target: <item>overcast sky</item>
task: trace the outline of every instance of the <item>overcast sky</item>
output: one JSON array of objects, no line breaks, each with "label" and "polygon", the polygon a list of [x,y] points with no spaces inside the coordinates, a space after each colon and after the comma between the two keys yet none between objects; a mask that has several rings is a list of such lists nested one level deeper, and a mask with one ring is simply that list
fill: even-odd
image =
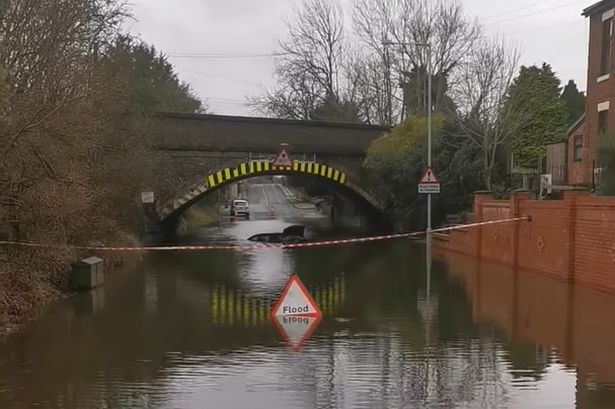
[{"label": "overcast sky", "polygon": [[[132,0],[135,21],[128,26],[130,31],[167,54],[182,79],[190,83],[198,96],[207,101],[211,111],[218,114],[254,115],[244,104],[246,96],[258,94],[273,83],[272,71],[273,61],[271,57],[257,57],[253,54],[268,54],[276,51],[276,40],[285,34],[284,20],[290,17],[294,0]],[[581,14],[582,10],[598,0],[519,0],[515,2],[507,0],[461,0],[468,14],[477,17],[488,35],[501,35],[520,46],[522,53],[521,63],[525,65],[550,63],[563,82],[574,79],[582,91],[586,89],[588,22]],[[208,58],[190,58],[184,54],[207,54]],[[352,0],[340,0],[347,9],[352,4]]]}]

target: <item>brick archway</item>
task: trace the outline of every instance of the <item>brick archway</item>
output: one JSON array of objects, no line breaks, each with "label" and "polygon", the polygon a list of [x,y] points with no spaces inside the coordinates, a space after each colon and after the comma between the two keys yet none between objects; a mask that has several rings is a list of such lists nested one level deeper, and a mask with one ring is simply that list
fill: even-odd
[{"label": "brick archway", "polygon": [[379,212],[383,212],[383,205],[368,192],[355,182],[346,173],[339,169],[322,163],[294,161],[291,166],[276,166],[267,161],[258,161],[244,162],[233,168],[228,167],[211,173],[203,181],[193,185],[184,192],[173,198],[162,203],[157,209],[159,219],[163,222],[174,219],[205,195],[223,186],[253,177],[268,175],[301,174],[321,178],[339,185],[351,191]]}]

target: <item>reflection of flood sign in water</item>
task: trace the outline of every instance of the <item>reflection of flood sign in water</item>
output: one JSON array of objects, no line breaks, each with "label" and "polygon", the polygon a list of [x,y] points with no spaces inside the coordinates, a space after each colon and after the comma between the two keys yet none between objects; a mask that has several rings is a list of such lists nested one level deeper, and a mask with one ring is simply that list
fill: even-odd
[{"label": "reflection of flood sign in water", "polygon": [[297,275],[292,275],[287,282],[278,300],[271,311],[271,315],[274,317],[283,316],[316,316],[320,317],[322,314],[315,301],[298,277]]},{"label": "reflection of flood sign in water", "polygon": [[274,324],[284,339],[293,351],[298,352],[308,340],[322,318],[319,316],[276,316],[272,318]]}]

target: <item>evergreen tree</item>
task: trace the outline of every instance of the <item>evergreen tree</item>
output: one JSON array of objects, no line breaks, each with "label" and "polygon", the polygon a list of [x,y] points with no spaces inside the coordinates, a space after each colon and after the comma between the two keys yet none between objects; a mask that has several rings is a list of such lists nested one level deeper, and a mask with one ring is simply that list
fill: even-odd
[{"label": "evergreen tree", "polygon": [[357,104],[348,100],[339,100],[333,97],[330,97],[320,104],[310,113],[310,119],[312,120],[354,123],[361,123],[361,121]]},{"label": "evergreen tree", "polygon": [[[373,141],[368,148],[364,167],[373,193],[381,200],[397,227],[404,229],[418,229],[425,227],[425,196],[417,193],[417,183],[426,165],[426,149],[427,117],[410,115],[402,123]],[[454,124],[446,122],[444,114],[436,113],[433,118],[433,166],[443,187],[441,194],[434,197],[432,220],[436,225],[442,222],[447,214],[454,214],[470,208],[473,198],[473,192],[480,189],[482,183],[480,151],[465,139],[459,136]]]},{"label": "evergreen tree", "polygon": [[[404,72],[404,78],[399,85],[403,91],[403,96],[406,113],[409,115],[425,115],[427,111],[427,76],[426,69],[422,68],[415,68],[408,72]],[[447,94],[449,89],[447,76],[439,73],[432,76],[432,98],[434,110],[438,112],[449,113],[454,112],[456,108],[454,102]]]},{"label": "evergreen tree", "polygon": [[570,126],[574,124],[585,112],[585,97],[584,93],[579,91],[574,80],[569,80],[562,93],[561,98],[567,110],[567,125]]},{"label": "evergreen tree", "polygon": [[187,83],[180,81],[173,67],[167,60],[165,56],[157,51],[154,47],[127,36],[119,36],[105,58],[109,73],[120,81],[124,81],[130,104],[130,111],[148,114],[154,111],[166,111],[192,113],[197,113],[205,111],[203,104],[193,93],[190,87]]},{"label": "evergreen tree", "polygon": [[517,126],[512,136],[511,144],[515,165],[519,167],[536,168],[539,162],[545,155],[545,145],[560,140],[565,135],[567,113],[566,108],[560,96],[560,81],[556,76],[549,64],[543,63],[542,67],[532,66],[528,67],[522,66],[518,77],[513,81],[508,93],[508,99],[505,109],[510,110]]}]

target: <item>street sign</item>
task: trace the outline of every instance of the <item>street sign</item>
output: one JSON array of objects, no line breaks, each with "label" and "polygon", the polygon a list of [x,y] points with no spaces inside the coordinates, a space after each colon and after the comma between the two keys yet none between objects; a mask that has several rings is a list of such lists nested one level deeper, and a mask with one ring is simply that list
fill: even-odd
[{"label": "street sign", "polygon": [[318,316],[274,316],[273,321],[274,325],[293,352],[298,352],[309,339],[320,321],[322,317]]},{"label": "street sign", "polygon": [[428,167],[423,174],[420,180],[419,179],[419,184],[439,184],[439,182],[436,177],[433,171],[430,167]]},{"label": "street sign", "polygon": [[538,195],[542,198],[546,196],[547,195],[552,193],[552,189],[553,183],[552,184],[553,177],[552,179],[552,174],[542,174],[540,178],[540,195]]},{"label": "street sign", "polygon": [[298,277],[297,275],[292,275],[287,282],[278,300],[271,311],[272,317],[285,316],[313,316],[320,317],[322,314],[315,301]]},{"label": "street sign", "polygon": [[150,204],[155,202],[155,199],[154,192],[142,192],[141,195],[143,204]]},{"label": "street sign", "polygon": [[423,174],[419,181],[418,188],[418,193],[423,194],[440,194],[440,184],[435,175],[432,169],[428,167]]},{"label": "street sign", "polygon": [[285,149],[281,149],[278,153],[272,162],[273,166],[292,166],[292,162],[287,153]]},{"label": "street sign", "polygon": [[419,184],[418,187],[418,193],[421,194],[439,194],[440,192],[440,184]]}]

